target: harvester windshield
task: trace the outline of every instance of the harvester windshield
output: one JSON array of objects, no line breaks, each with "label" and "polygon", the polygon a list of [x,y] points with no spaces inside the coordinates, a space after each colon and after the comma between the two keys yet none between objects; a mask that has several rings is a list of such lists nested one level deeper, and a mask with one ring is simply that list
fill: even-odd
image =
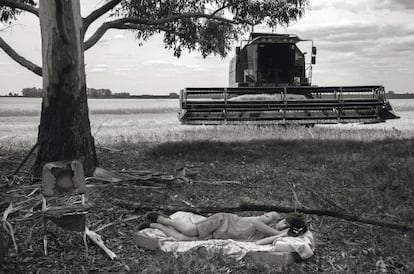
[{"label": "harvester windshield", "polygon": [[265,85],[271,85],[276,83],[288,85],[291,83],[295,73],[295,66],[291,63],[295,56],[292,56],[294,53],[292,49],[293,45],[285,44],[263,44],[258,46],[257,53],[257,64],[258,62],[257,71],[257,75],[258,83]]}]

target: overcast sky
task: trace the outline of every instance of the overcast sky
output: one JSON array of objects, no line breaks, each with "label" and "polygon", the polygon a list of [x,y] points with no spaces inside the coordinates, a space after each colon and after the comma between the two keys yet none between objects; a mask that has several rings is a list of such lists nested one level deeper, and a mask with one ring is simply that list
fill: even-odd
[{"label": "overcast sky", "polygon": [[[385,88],[399,93],[414,92],[411,82],[414,74],[414,0],[310,0],[310,6],[302,19],[288,27],[279,27],[275,32],[282,33],[297,33],[301,38],[312,39],[318,48],[317,62],[313,71],[313,85],[356,85],[383,84]],[[155,37],[140,47],[130,31],[108,31],[97,45],[85,52],[85,58],[88,87],[99,88],[108,88],[115,92],[129,92],[133,94],[165,94],[176,92],[185,87],[228,86],[228,64],[235,51],[231,52],[227,58],[212,56],[203,59],[200,54],[183,52],[182,57],[178,59],[174,57],[172,51],[166,50],[160,37]],[[9,43],[18,53],[41,66],[41,55],[40,32],[37,18],[29,13],[21,16],[14,26],[0,33],[1,37]],[[41,87],[41,78],[12,61],[0,48],[0,94],[11,92],[18,92],[25,87]],[[82,15],[87,15],[103,1],[82,0]]]}]

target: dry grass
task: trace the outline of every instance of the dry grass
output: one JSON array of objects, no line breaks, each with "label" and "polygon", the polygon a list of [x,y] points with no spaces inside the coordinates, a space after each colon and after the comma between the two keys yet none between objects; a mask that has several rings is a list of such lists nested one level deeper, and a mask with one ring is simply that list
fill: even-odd
[{"label": "dry grass", "polygon": [[[93,124],[92,131],[97,145],[108,146],[123,143],[135,144],[144,143],[150,143],[159,144],[167,142],[194,141],[219,141],[224,142],[243,141],[266,140],[349,140],[366,142],[378,140],[392,139],[401,140],[414,137],[414,130],[380,129],[366,129],[362,126],[317,126],[312,128],[308,128],[303,126],[237,126],[189,126],[179,125],[172,123],[158,125],[150,120],[144,123],[136,122],[131,122],[131,118],[126,118],[124,122],[107,120],[104,124]],[[13,133],[5,137],[0,137],[0,147],[19,148],[31,147],[35,142],[37,135],[37,127],[28,125],[19,128],[10,129]],[[4,127],[4,134],[7,134],[7,127]]]},{"label": "dry grass", "polygon": [[[235,206],[242,200],[270,204],[293,206],[292,188],[300,201],[306,207],[340,210],[327,201],[332,201],[349,213],[364,217],[413,225],[414,189],[412,182],[414,175],[414,139],[388,139],[372,141],[298,138],[294,140],[214,141],[199,140],[156,143],[123,143],[111,144],[117,151],[99,150],[100,166],[113,170],[130,169],[151,169],[172,174],[177,166],[188,165],[188,176],[197,181],[221,181],[234,180],[242,182],[241,186],[213,186],[200,183],[189,185],[173,185],[164,191],[132,188],[125,184],[112,184],[91,188],[88,197],[95,206],[90,217],[91,229],[97,229],[100,225],[145,212],[128,210],[113,203],[113,198],[139,202],[155,207],[168,205],[184,206],[183,200],[197,206]],[[377,273],[381,270],[377,265],[384,263],[387,273],[412,273],[414,269],[414,235],[407,233],[325,217],[308,216],[318,244],[315,256],[309,260],[284,269],[278,267],[245,262],[237,262],[217,254],[207,255],[196,251],[177,256],[156,251],[150,252],[138,248],[132,243],[131,234],[142,219],[126,223],[119,223],[101,232],[109,246],[121,259],[114,262],[109,260],[101,250],[92,245],[88,257],[84,256],[81,238],[57,233],[51,236],[49,257],[42,256],[42,240],[41,225],[38,221],[19,223],[17,234],[20,256],[8,256],[5,266],[8,271],[25,272],[35,272],[40,269],[51,272],[125,272],[129,269],[136,273]],[[25,151],[16,150],[0,151],[5,160],[20,159]],[[26,238],[31,228],[33,233],[29,243]],[[0,164],[2,174],[7,173],[7,167]],[[8,166],[14,167],[11,161]]]},{"label": "dry grass", "polygon": [[142,129],[132,129],[127,132],[120,133],[118,130],[116,133],[106,132],[102,136],[99,132],[95,137],[100,144],[129,143],[135,143],[146,142],[156,143],[186,141],[201,141],[206,140],[227,142],[236,141],[270,140],[343,140],[366,141],[390,139],[404,139],[414,137],[414,131],[408,130],[402,131],[394,129],[390,130],[382,129],[365,129],[360,127],[348,128],[343,128],[335,126],[319,126],[312,128],[308,128],[301,126],[290,126],[286,127],[280,126],[269,126],[265,127],[251,126],[229,126],[223,125],[221,126],[183,126],[171,129],[148,129],[143,131]]}]

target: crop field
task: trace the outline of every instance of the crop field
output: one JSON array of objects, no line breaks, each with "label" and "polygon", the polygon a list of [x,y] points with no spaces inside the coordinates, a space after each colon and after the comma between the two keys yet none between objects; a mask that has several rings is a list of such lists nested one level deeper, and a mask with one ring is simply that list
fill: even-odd
[{"label": "crop field", "polygon": [[[178,100],[166,99],[89,99],[91,129],[98,146],[123,142],[132,143],[156,143],[182,141],[214,140],[219,141],[242,141],[276,139],[288,140],[307,139],[324,139],[361,140],[365,141],[374,140],[380,140],[388,138],[396,138],[401,139],[414,137],[414,100],[392,100],[391,103],[398,114],[402,117],[397,120],[390,120],[385,123],[366,125],[351,124],[347,125],[328,125],[309,128],[298,126],[283,127],[279,126],[268,126],[264,127],[254,126],[188,126],[180,124],[177,117],[178,111]],[[37,128],[40,120],[41,98],[6,98],[2,97],[0,101],[0,146],[31,146],[35,142],[37,135]]]}]

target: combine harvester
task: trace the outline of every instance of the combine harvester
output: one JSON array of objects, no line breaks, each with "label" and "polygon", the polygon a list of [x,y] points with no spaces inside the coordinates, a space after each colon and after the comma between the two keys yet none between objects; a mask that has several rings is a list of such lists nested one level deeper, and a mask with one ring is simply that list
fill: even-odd
[{"label": "combine harvester", "polygon": [[[299,124],[304,125],[346,123],[376,123],[398,118],[386,98],[383,86],[343,86],[321,87],[311,85],[312,67],[316,60],[316,48],[311,40],[302,40],[298,36],[286,34],[252,33],[247,43],[242,49],[236,47],[236,56],[230,61],[229,82],[230,88],[187,88],[180,91],[180,109],[179,118],[182,124],[199,125],[238,124]],[[307,62],[305,57],[306,53],[301,51],[296,43],[305,41],[312,43],[310,60]]]}]

